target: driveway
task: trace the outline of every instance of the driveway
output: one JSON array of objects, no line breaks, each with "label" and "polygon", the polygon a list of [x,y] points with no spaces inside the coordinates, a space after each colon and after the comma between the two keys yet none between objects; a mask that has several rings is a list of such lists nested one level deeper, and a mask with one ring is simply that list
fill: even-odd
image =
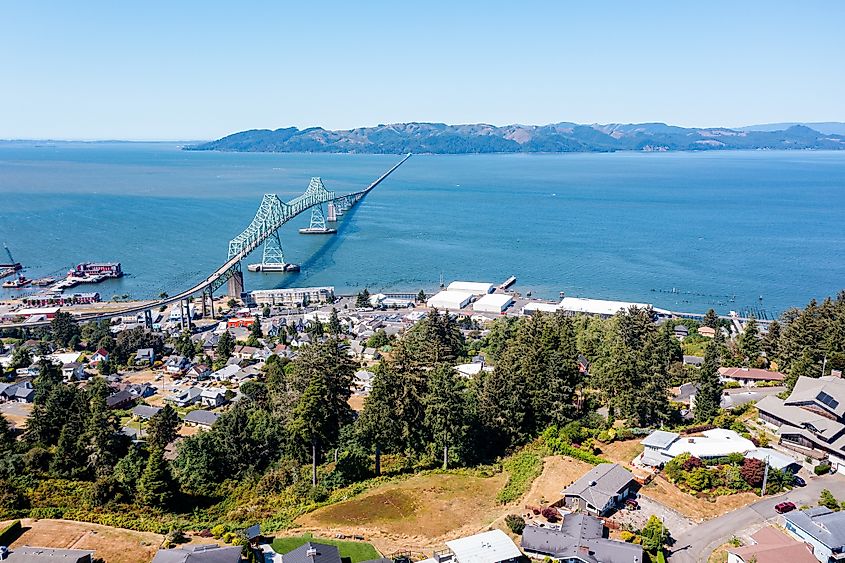
[{"label": "driveway", "polygon": [[273,550],[270,544],[261,544],[260,546],[263,552],[264,562],[267,563],[282,563],[282,556]]},{"label": "driveway", "polygon": [[777,496],[767,498],[745,507],[707,521],[675,536],[675,542],[669,554],[673,563],[691,563],[706,562],[709,556],[715,548],[726,542],[734,535],[740,536],[749,528],[775,522],[779,515],[773,510],[776,504],[786,501],[794,502],[796,506],[817,504],[821,490],[827,488],[838,498],[845,498],[845,477],[838,475],[808,478],[807,487],[797,488]]},{"label": "driveway", "polygon": [[689,530],[695,525],[692,521],[673,509],[663,504],[645,496],[640,495],[636,498],[641,509],[634,511],[630,511],[625,509],[621,509],[612,516],[611,520],[621,525],[626,523],[636,529],[642,529],[651,515],[655,515],[662,520],[665,526],[676,536]]}]

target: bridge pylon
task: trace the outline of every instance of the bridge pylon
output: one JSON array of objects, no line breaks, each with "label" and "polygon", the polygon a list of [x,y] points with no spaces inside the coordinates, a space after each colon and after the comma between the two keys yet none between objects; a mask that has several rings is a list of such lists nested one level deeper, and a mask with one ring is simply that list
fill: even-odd
[{"label": "bridge pylon", "polygon": [[233,272],[231,276],[227,281],[227,295],[232,298],[239,299],[244,290],[243,271],[239,268]]}]

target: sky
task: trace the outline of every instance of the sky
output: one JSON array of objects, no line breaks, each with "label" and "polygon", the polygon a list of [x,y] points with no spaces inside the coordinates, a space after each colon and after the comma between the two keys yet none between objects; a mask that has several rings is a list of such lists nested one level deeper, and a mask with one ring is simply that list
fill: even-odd
[{"label": "sky", "polygon": [[409,121],[508,124],[664,122],[684,126],[733,126],[786,121],[845,121],[845,1],[602,1],[588,2],[542,1],[296,2],[137,1],[89,0],[80,2],[29,0],[0,3],[0,139],[83,139],[184,140],[213,139],[242,129],[319,126],[336,129]]}]

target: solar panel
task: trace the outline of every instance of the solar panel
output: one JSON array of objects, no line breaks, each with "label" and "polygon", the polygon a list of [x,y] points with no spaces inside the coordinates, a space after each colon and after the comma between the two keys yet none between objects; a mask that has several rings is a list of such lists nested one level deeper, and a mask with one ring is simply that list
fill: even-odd
[{"label": "solar panel", "polygon": [[817,396],[817,400],[834,410],[838,407],[839,402],[825,392],[821,391]]}]

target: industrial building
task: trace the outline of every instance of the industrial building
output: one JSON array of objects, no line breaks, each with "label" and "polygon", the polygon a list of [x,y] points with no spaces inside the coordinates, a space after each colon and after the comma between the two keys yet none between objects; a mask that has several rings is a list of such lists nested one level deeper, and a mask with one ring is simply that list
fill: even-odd
[{"label": "industrial building", "polygon": [[99,293],[95,292],[89,293],[75,293],[71,294],[53,293],[45,293],[32,295],[21,298],[23,304],[30,307],[70,306],[69,305],[89,304],[99,302],[101,298]]},{"label": "industrial building", "polygon": [[309,287],[307,288],[287,288],[263,290],[255,290],[251,292],[243,294],[246,302],[258,305],[303,306],[313,303],[322,303],[334,301],[334,287]]},{"label": "industrial building", "polygon": [[611,317],[632,307],[645,308],[653,308],[650,304],[606,300],[571,297],[565,297],[558,303],[529,303],[525,305],[522,312],[526,315],[542,312],[550,313],[559,312],[570,315],[582,314],[607,318]]},{"label": "industrial building", "polygon": [[473,303],[472,307],[475,312],[500,314],[513,304],[513,300],[511,296],[507,294],[495,293],[490,293],[483,296]]},{"label": "industrial building", "polygon": [[491,293],[495,290],[495,286],[491,283],[481,282],[453,281],[448,285],[447,290],[452,291],[459,291],[468,292],[477,295],[482,295]]},{"label": "industrial building", "polygon": [[427,306],[431,308],[457,310],[464,308],[470,303],[476,294],[467,291],[449,290],[443,290],[427,300]]}]

